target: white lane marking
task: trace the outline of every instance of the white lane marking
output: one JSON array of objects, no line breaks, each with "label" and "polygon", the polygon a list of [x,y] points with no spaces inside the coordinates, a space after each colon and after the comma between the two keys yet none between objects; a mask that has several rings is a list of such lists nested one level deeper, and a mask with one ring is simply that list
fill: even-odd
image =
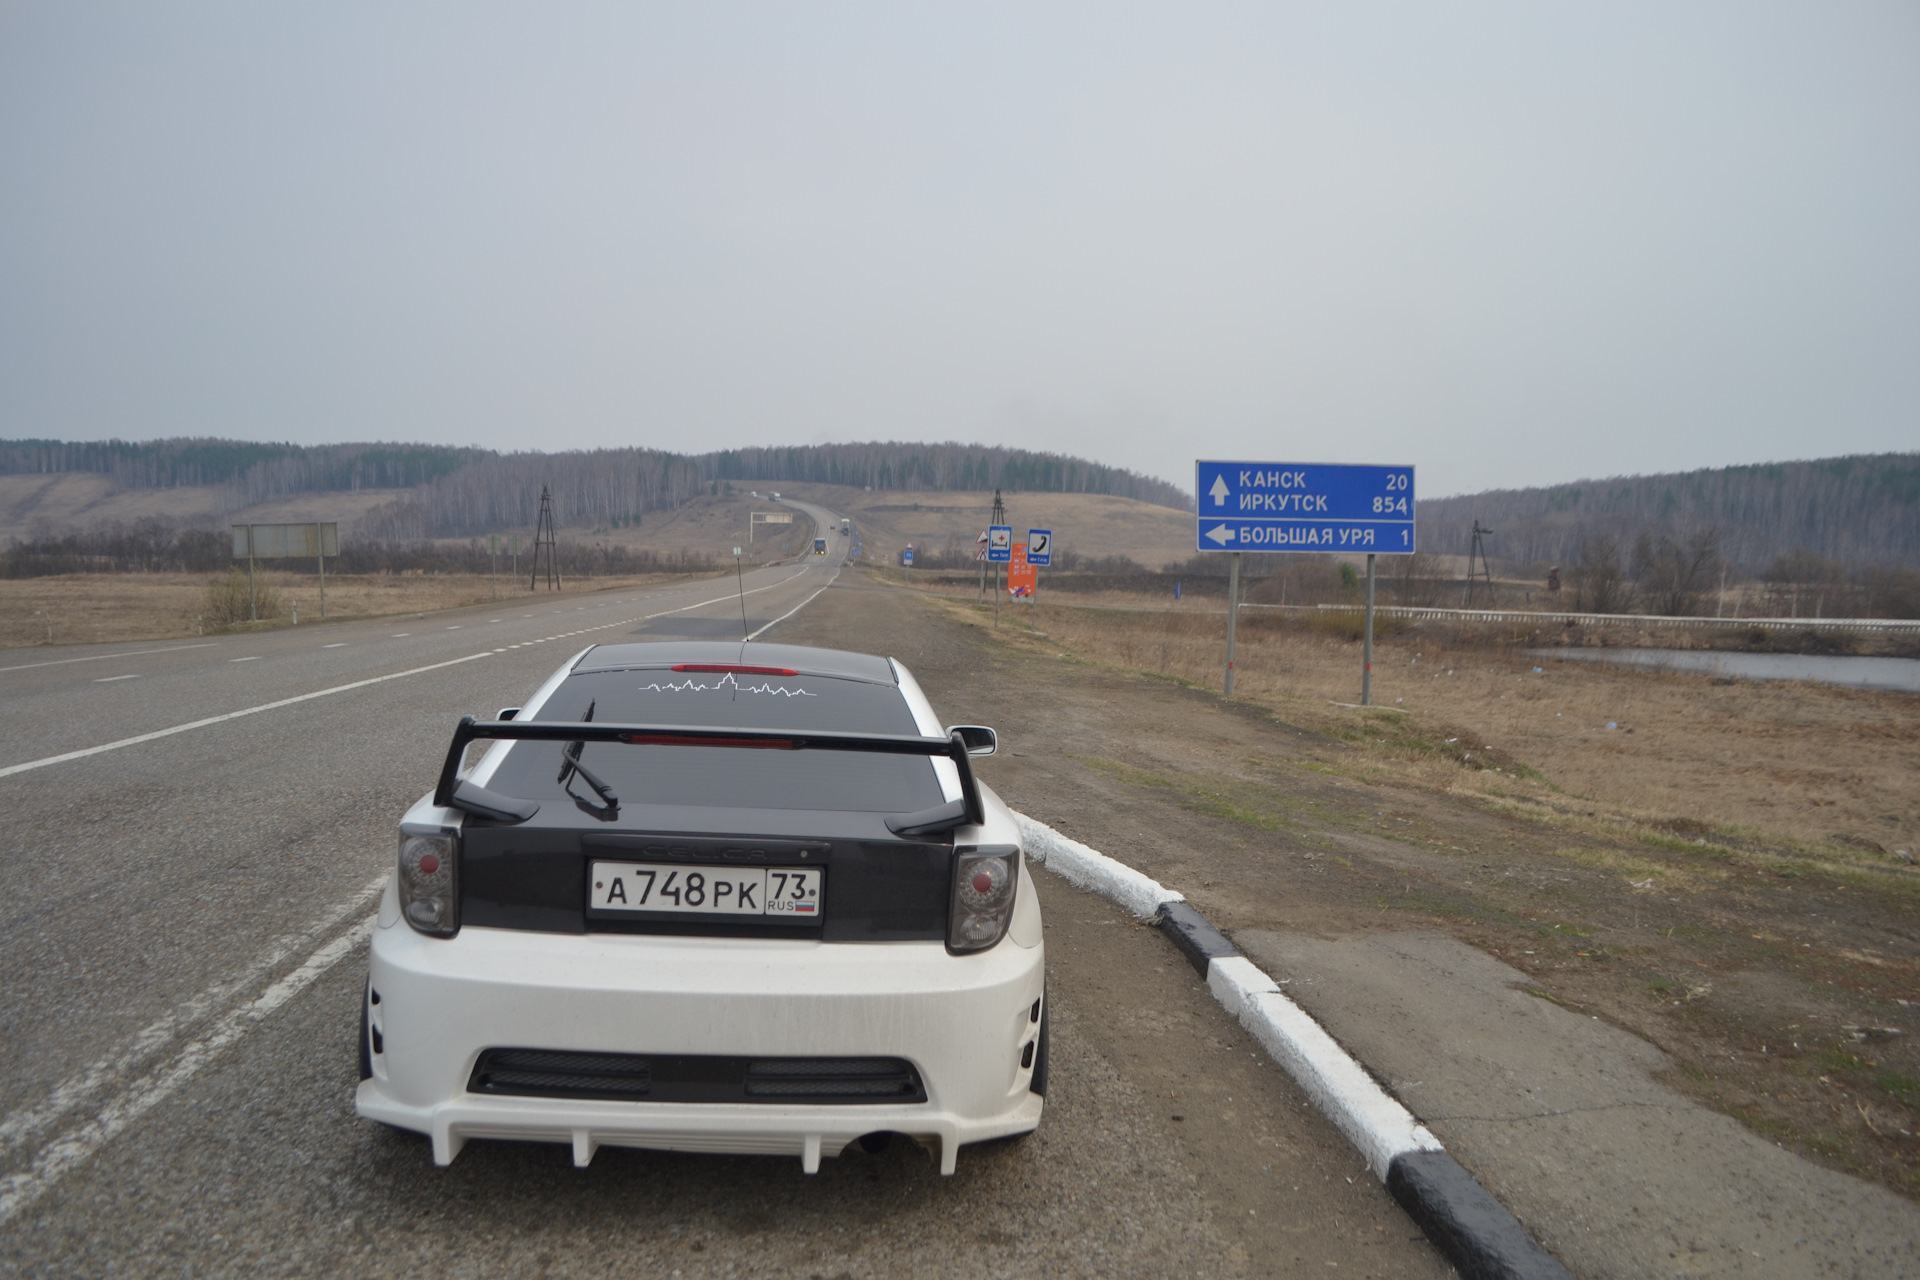
[{"label": "white lane marking", "polygon": [[412,633],[398,633],[391,636],[390,638],[408,638]]},{"label": "white lane marking", "polygon": [[694,604],[642,616],[639,620],[649,620],[716,604],[736,601],[743,594],[757,594],[786,584],[805,574],[809,570],[803,569],[798,572],[777,582],[745,591],[732,593]]},{"label": "white lane marking", "polygon": [[0,1145],[10,1150],[96,1094],[112,1082],[122,1078],[188,1028],[238,994],[266,978],[291,955],[305,949],[382,891],[392,874],[385,870],[349,899],[335,905],[300,931],[281,936],[237,976],[206,988],[133,1036],[126,1046],[66,1078],[40,1103],[20,1109],[0,1120]]},{"label": "white lane marking", "polygon": [[259,660],[260,655],[250,655],[229,659],[229,662],[234,663]]},{"label": "white lane marking", "polygon": [[131,673],[112,677],[98,678],[91,682],[100,683],[112,682],[139,678],[139,673]]},{"label": "white lane marking", "polygon": [[328,648],[345,647],[348,642],[336,642],[323,645],[323,648]]},{"label": "white lane marking", "polygon": [[457,629],[461,629],[459,625],[457,624],[448,626],[444,629],[452,630]]},{"label": "white lane marking", "polygon": [[746,637],[749,642],[758,638],[761,634],[796,614],[837,580],[839,570],[836,566],[834,574],[830,577],[828,582],[811,594],[791,610],[766,624]]},{"label": "white lane marking", "polygon": [[296,704],[372,685],[465,663],[492,655],[487,652],[362,680],[271,702],[79,750],[0,768],[0,778],[87,757]]},{"label": "white lane marking", "polygon": [[29,1169],[0,1181],[0,1225],[35,1202],[67,1172],[85,1162],[94,1152],[195,1077],[274,1011],[283,1006],[359,947],[371,933],[377,918],[371,915],[311,954],[300,967],[268,988],[258,998],[227,1013],[209,1034],[184,1046],[162,1070],[137,1079],[92,1117],[44,1147]]},{"label": "white lane marking", "polygon": [[141,656],[217,646],[217,642],[200,643],[137,651],[130,651],[32,663],[0,668],[0,672],[14,671],[131,656]]}]

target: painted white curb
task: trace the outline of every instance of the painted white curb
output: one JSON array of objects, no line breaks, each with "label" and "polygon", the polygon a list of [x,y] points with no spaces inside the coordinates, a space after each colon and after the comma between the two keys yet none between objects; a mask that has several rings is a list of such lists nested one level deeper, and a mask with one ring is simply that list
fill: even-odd
[{"label": "painted white curb", "polygon": [[1142,919],[1152,918],[1165,903],[1185,901],[1183,894],[1169,890],[1143,874],[1015,810],[1014,816],[1021,832],[1023,850],[1029,859],[1043,862],[1050,869],[1076,885],[1104,895]]},{"label": "painted white curb", "polygon": [[1215,997],[1267,1049],[1364,1156],[1370,1168],[1384,1183],[1394,1158],[1417,1151],[1441,1151],[1443,1145],[1394,1099],[1307,1014],[1280,992],[1273,980],[1244,956],[1211,959],[1206,980]]},{"label": "painted white curb", "polygon": [[[1273,980],[1244,956],[1211,958],[1206,979],[1214,996],[1267,1050],[1365,1157],[1369,1167],[1384,1183],[1394,1158],[1417,1151],[1443,1151],[1442,1144],[1393,1098],[1307,1014],[1285,996]],[[1015,813],[1026,855],[1075,884],[1106,896],[1144,920],[1168,903],[1185,901],[1183,895],[1023,814]]]}]

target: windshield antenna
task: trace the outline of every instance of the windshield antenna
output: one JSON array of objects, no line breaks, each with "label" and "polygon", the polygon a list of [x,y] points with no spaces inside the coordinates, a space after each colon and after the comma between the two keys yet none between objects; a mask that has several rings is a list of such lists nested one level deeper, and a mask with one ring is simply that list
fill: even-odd
[{"label": "windshield antenna", "polygon": [[743,629],[743,643],[751,638],[748,629],[747,616],[744,603],[744,586],[740,547],[736,546],[733,549],[736,562],[736,570]]}]

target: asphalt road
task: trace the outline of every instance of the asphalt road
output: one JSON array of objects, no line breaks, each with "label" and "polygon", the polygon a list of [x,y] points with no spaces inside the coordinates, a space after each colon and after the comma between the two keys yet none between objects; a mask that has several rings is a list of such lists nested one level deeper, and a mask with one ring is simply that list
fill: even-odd
[{"label": "asphalt road", "polygon": [[[768,636],[880,649],[856,592],[823,592],[842,564],[845,541],[829,535],[829,555],[749,572],[742,586],[713,579],[558,603],[528,595],[480,609],[171,644],[15,651],[0,665],[0,1270],[29,1274],[500,1274],[1047,1275],[1448,1274],[1353,1154],[1258,1055],[1161,941],[1097,899],[1045,883],[1057,1045],[1047,1125],[1028,1143],[962,1154],[960,1175],[944,1181],[917,1149],[830,1160],[810,1179],[793,1162],[605,1150],[582,1172],[562,1148],[475,1142],[449,1170],[435,1170],[424,1142],[358,1121],[350,1107],[366,916],[391,866],[396,817],[430,785],[455,718],[515,703],[589,643],[672,637],[730,638],[779,623],[810,603],[807,634]],[[838,518],[796,502],[825,528]]]}]

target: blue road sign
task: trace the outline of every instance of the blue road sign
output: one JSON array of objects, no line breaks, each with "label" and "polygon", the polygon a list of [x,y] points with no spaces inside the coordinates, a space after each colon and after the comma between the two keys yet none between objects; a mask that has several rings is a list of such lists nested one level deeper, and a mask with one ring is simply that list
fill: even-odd
[{"label": "blue road sign", "polygon": [[1012,530],[1010,526],[988,526],[987,558],[989,562],[1011,562]]},{"label": "blue road sign", "polygon": [[902,557],[903,564],[910,567],[914,561],[914,550],[910,545],[903,550]]},{"label": "blue road sign", "polygon": [[1404,466],[1199,461],[1196,465],[1198,508],[1196,536],[1199,551],[1218,551],[1410,554],[1414,552],[1414,467]]},{"label": "blue road sign", "polygon": [[1028,563],[1040,567],[1050,567],[1051,559],[1051,530],[1041,529],[1030,529],[1027,556]]}]

